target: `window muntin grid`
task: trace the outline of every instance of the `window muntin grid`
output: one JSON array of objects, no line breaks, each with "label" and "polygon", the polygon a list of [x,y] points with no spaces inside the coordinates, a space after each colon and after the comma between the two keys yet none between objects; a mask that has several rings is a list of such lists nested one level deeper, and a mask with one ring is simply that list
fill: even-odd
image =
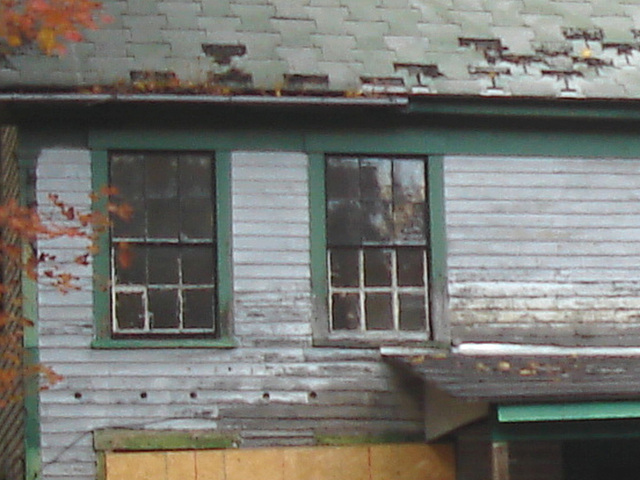
[{"label": "window muntin grid", "polygon": [[[216,267],[214,224],[214,164],[212,156],[207,154],[161,153],[116,153],[110,157],[111,184],[118,189],[117,200],[129,203],[135,209],[131,222],[114,221],[111,240],[111,261],[112,287],[111,292],[112,330],[115,335],[163,335],[196,336],[213,334],[216,329]],[[123,254],[128,258],[127,262],[121,261]]]},{"label": "window muntin grid", "polygon": [[330,323],[331,331],[429,331],[428,315],[429,311],[426,200],[426,158],[328,157],[326,161],[327,258]]}]

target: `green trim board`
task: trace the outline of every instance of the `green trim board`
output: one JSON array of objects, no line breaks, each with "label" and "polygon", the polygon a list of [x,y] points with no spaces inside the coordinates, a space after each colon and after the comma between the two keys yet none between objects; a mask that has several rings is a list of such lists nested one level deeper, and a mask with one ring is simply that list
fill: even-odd
[{"label": "green trim board", "polygon": [[241,439],[234,433],[214,432],[206,430],[191,430],[187,431],[165,430],[148,431],[124,429],[106,429],[94,431],[94,447],[98,452],[105,451],[143,451],[207,449],[218,449],[237,447]]},{"label": "green trim board", "polygon": [[[40,389],[40,379],[38,374],[33,373],[25,378],[25,396],[24,400],[25,416],[25,430],[24,434],[25,448],[25,480],[35,480],[41,478],[41,471],[42,467],[41,458],[40,405],[39,393]],[[22,272],[22,281],[23,316],[32,322],[31,326],[25,325],[23,332],[24,360],[24,365],[27,369],[40,364],[37,322],[38,317],[37,290],[37,283],[24,272]],[[26,245],[23,249],[23,256],[31,255],[30,246]]]},{"label": "green trim board", "polygon": [[[97,239],[97,251],[93,259],[94,272],[93,279],[93,305],[95,324],[95,336],[91,344],[92,348],[103,349],[148,348],[232,348],[237,345],[232,336],[232,294],[231,221],[231,153],[227,151],[215,151],[216,171],[216,227],[218,284],[217,282],[218,306],[218,323],[215,337],[198,339],[129,338],[115,339],[111,337],[111,313],[109,287],[110,282],[109,231],[101,232]],[[93,150],[91,154],[92,168],[92,191],[98,192],[109,183],[109,150]],[[106,198],[99,196],[92,205],[94,211],[106,212]],[[145,137],[146,141],[144,151],[163,149],[149,138]],[[193,151],[193,147],[188,138],[182,138],[182,148],[171,151]],[[120,148],[137,150],[119,142],[113,141]]]},{"label": "green trim board", "polygon": [[549,404],[513,405],[501,405],[497,407],[497,421],[503,423],[526,422],[536,422],[582,420],[625,419],[640,418],[640,401],[613,401],[608,402],[561,403]]}]

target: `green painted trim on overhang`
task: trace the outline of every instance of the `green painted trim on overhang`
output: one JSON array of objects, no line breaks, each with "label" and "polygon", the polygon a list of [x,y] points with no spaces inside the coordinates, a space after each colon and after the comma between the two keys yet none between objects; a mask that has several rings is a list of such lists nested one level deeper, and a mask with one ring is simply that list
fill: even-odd
[{"label": "green painted trim on overhang", "polygon": [[459,96],[455,97],[427,96],[429,97],[410,97],[406,112],[413,114],[422,114],[436,116],[473,116],[542,119],[593,120],[607,120],[636,121],[640,120],[640,103],[636,101],[622,100],[553,99],[531,99],[463,97]]},{"label": "green painted trim on overhang", "polygon": [[304,140],[299,133],[293,133],[269,127],[258,129],[221,129],[217,128],[203,129],[168,129],[158,130],[152,129],[92,130],[89,134],[88,144],[91,149],[104,150],[181,150],[204,151],[259,150],[281,150],[302,151],[304,146]]},{"label": "green painted trim on overhang", "polygon": [[[110,278],[109,233],[106,229],[97,236],[97,252],[93,258],[93,288],[94,338],[90,346],[97,349],[182,348],[233,348],[238,345],[233,336],[232,313],[233,295],[232,262],[231,239],[232,235],[231,212],[231,151],[206,149],[214,154],[215,159],[217,248],[218,290],[218,331],[216,337],[199,339],[153,339],[135,338],[115,339],[111,337],[111,314],[109,288]],[[109,150],[92,150],[91,155],[92,181],[92,191],[98,193],[109,184]],[[107,198],[103,195],[96,195],[92,206],[93,210],[107,214]],[[181,137],[181,146],[174,145],[169,151],[193,151],[193,144],[188,137]],[[146,151],[162,149],[160,141],[156,142],[143,136],[145,142],[142,150]],[[116,137],[114,142],[119,148],[123,147]]]},{"label": "green painted trim on overhang", "polygon": [[625,419],[640,418],[640,401],[613,401],[608,402],[561,403],[545,404],[513,405],[498,405],[497,410],[497,418],[500,423],[561,421],[584,420]]},{"label": "green painted trim on overhang", "polygon": [[474,155],[549,156],[598,158],[640,158],[640,139],[636,128],[614,129],[564,122],[551,125],[539,122],[496,124],[488,120],[462,117],[460,121],[447,125],[440,123],[385,126],[350,128],[346,126],[323,127],[316,129],[288,127],[286,133],[275,131],[272,127],[218,130],[198,129],[153,130],[149,131],[104,130],[90,134],[89,145],[95,149],[155,149],[176,150],[188,148],[192,150],[233,151],[293,151],[309,153],[323,152],[344,154],[443,155],[467,154]]},{"label": "green painted trim on overhang", "polygon": [[123,429],[106,429],[94,431],[94,447],[96,451],[140,451],[210,449],[220,449],[239,446],[240,438],[238,434],[196,430],[183,431],[169,430],[146,431]]}]

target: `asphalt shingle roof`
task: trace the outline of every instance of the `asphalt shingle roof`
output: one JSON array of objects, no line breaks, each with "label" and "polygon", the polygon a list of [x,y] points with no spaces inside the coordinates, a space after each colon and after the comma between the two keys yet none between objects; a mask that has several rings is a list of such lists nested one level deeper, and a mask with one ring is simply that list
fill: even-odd
[{"label": "asphalt shingle roof", "polygon": [[27,50],[4,59],[0,67],[1,89],[108,85],[130,81],[137,75],[172,75],[181,82],[198,84],[216,82],[234,89],[304,90],[340,92],[487,95],[540,97],[640,98],[640,0],[549,1],[545,0],[213,0],[116,0],[105,2],[106,11],[114,17],[114,22],[88,34],[86,42],[70,46],[67,56],[48,58]]}]

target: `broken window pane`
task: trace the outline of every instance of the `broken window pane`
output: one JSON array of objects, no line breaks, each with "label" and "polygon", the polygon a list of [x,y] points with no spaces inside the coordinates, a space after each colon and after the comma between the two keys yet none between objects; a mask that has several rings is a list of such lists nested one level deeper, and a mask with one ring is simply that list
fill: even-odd
[{"label": "broken window pane", "polygon": [[214,289],[198,289],[196,290],[186,290],[184,293],[184,328],[213,328],[214,310]]},{"label": "broken window pane", "polygon": [[424,330],[426,326],[426,314],[425,295],[418,295],[402,294],[399,296],[400,306],[400,330],[409,331],[417,331]]},{"label": "broken window pane", "polygon": [[393,329],[393,324],[392,299],[391,294],[379,293],[371,293],[366,295],[365,303],[366,317],[366,326],[367,330],[389,330]]},{"label": "broken window pane", "polygon": [[391,285],[392,269],[392,250],[374,249],[364,249],[364,266],[365,286],[382,286]]},{"label": "broken window pane", "polygon": [[148,292],[149,299],[150,325],[151,329],[166,328],[177,328],[180,326],[177,290],[159,290],[150,288]]},{"label": "broken window pane", "polygon": [[144,306],[142,293],[117,293],[115,300],[115,313],[117,321],[117,326],[118,330],[137,329],[143,329],[145,322]]},{"label": "broken window pane", "polygon": [[344,249],[340,250],[333,250],[331,253],[331,279],[332,285],[339,287],[357,287],[359,283],[359,251],[355,249]]},{"label": "broken window pane", "polygon": [[332,297],[332,310],[333,314],[332,323],[334,330],[354,330],[359,328],[360,323],[359,319],[360,317],[359,296],[356,294],[334,294]]}]

